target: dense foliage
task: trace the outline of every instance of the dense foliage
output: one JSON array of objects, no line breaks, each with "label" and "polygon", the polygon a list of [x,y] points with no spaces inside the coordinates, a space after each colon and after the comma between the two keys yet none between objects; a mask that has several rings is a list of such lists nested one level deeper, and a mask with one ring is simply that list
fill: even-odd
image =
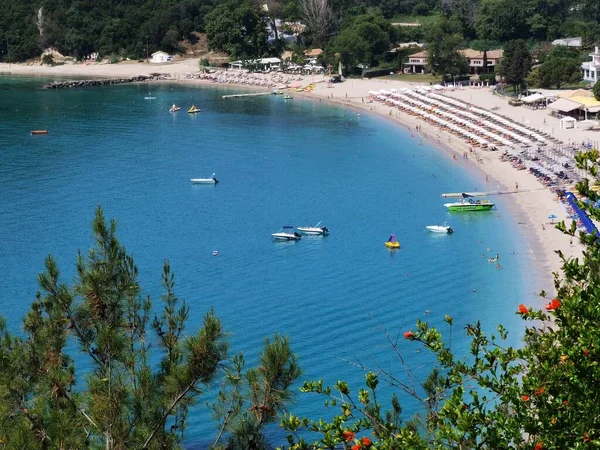
[{"label": "dense foliage", "polygon": [[[362,64],[370,67],[389,63],[389,56],[383,54],[397,42],[424,41],[427,27],[391,27],[390,23],[404,21],[427,18],[426,24],[445,19],[458,24],[463,46],[474,40],[493,41],[500,45],[508,40],[521,39],[530,42],[546,41],[565,36],[583,36],[583,50],[589,51],[600,37],[600,5],[596,0],[278,0],[175,0],[5,0],[0,3],[0,59],[18,61],[37,56],[47,47],[55,47],[63,54],[83,58],[96,52],[103,56],[141,58],[159,49],[170,52],[182,51],[181,41],[196,42],[197,36],[191,33],[209,31],[214,38],[211,48],[228,51],[237,57],[259,57],[280,52],[285,45],[280,39],[281,29],[272,29],[277,20],[300,20],[307,26],[296,43],[303,47],[321,47],[334,56],[337,52],[346,64]],[[426,39],[428,43],[442,42],[447,36],[452,42],[449,47],[456,45],[454,33]],[[265,43],[268,27],[273,31],[270,47]],[[251,29],[245,28],[251,21]],[[388,48],[380,48],[385,43]]]},{"label": "dense foliage", "polygon": [[[115,222],[106,223],[99,208],[93,223],[96,244],[86,255],[79,253],[76,263],[76,279],[72,286],[61,283],[57,264],[50,255],[46,260],[46,271],[38,276],[41,290],[24,320],[24,336],[17,336],[6,330],[6,321],[0,317],[0,443],[4,449],[172,449],[180,447],[186,428],[188,411],[205,392],[222,378],[223,384],[213,408],[219,431],[214,442],[215,447],[225,440],[248,443],[234,448],[258,448],[255,443],[264,442],[263,426],[274,421],[293,395],[289,388],[301,373],[286,337],[275,335],[273,339],[267,339],[257,367],[245,370],[242,354],[229,359],[226,334],[222,324],[212,311],[207,312],[200,330],[191,333],[185,330],[190,308],[174,294],[174,277],[167,262],[164,266],[162,307],[154,314],[149,296],[142,296],[133,259],[117,239]],[[73,355],[77,347],[82,352],[75,361]]]}]

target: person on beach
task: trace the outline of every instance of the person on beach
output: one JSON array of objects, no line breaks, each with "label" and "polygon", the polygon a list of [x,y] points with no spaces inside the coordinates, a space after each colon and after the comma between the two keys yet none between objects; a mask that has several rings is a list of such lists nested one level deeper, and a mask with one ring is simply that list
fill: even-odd
[{"label": "person on beach", "polygon": [[541,224],[542,230],[545,230],[545,227],[543,223]]},{"label": "person on beach", "polygon": [[518,184],[519,183],[515,182],[515,190],[518,190],[519,188]]},{"label": "person on beach", "polygon": [[488,179],[488,175],[485,176],[485,181],[488,182],[489,180]]}]

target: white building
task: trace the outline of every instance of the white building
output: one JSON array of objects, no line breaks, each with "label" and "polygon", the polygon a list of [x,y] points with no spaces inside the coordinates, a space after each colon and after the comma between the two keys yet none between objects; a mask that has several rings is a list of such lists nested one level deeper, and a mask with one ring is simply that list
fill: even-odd
[{"label": "white building", "polygon": [[168,62],[172,60],[172,56],[165,52],[161,51],[159,51],[152,53],[152,57],[151,62],[154,63],[163,63]]},{"label": "white building", "polygon": [[566,37],[568,38],[557,39],[552,42],[553,47],[554,46],[565,46],[579,48],[581,47],[581,42],[582,38],[580,37]]},{"label": "white building", "polygon": [[598,79],[598,75],[600,72],[600,55],[598,47],[595,47],[595,52],[589,55],[592,57],[592,61],[582,63],[581,67],[583,72],[583,77],[584,81],[589,81],[594,84]]}]

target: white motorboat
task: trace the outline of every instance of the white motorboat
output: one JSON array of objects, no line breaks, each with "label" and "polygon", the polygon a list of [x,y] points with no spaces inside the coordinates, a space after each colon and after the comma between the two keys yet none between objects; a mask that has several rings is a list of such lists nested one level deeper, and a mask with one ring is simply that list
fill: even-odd
[{"label": "white motorboat", "polygon": [[323,226],[321,226],[321,221],[314,226],[304,227],[297,227],[298,232],[302,234],[311,235],[325,235],[329,234],[329,231],[327,227]]},{"label": "white motorboat", "polygon": [[301,239],[301,235],[294,231],[294,226],[283,226],[281,230],[277,233],[273,233],[272,236],[275,240],[288,241],[296,241]]},{"label": "white motorboat", "polygon": [[216,184],[219,182],[216,178],[214,173],[208,178],[194,178],[190,179],[193,184]]},{"label": "white motorboat", "polygon": [[442,225],[436,225],[426,226],[426,229],[431,232],[438,233],[443,233],[450,234],[454,232],[454,230],[444,222],[444,224]]}]

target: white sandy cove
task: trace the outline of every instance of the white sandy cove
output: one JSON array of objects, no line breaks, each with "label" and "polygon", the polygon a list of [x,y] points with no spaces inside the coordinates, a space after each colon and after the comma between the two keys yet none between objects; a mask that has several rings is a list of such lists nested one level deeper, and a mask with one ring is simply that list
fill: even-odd
[{"label": "white sandy cove", "polygon": [[[415,139],[423,139],[457,156],[453,163],[466,165],[479,171],[482,178],[488,177],[489,191],[514,191],[518,182],[519,192],[506,195],[514,200],[513,216],[522,229],[528,251],[536,267],[536,272],[527,276],[532,292],[538,292],[543,289],[550,293],[554,291],[551,273],[559,270],[561,262],[554,250],[561,250],[566,256],[580,256],[583,248],[576,241],[571,243],[569,238],[554,228],[547,217],[553,213],[561,220],[569,220],[566,210],[552,193],[527,171],[519,171],[499,159],[499,152],[476,150],[476,154],[469,153],[470,145],[453,135],[446,133],[415,117],[399,112],[397,108],[378,103],[367,103],[369,91],[396,89],[415,87],[424,84],[385,80],[347,80],[342,83],[327,85],[325,76],[304,76],[300,84],[317,83],[313,92],[296,94],[344,104],[356,108],[360,108],[385,117],[409,128]],[[177,80],[192,84],[213,83],[206,80],[188,80],[185,76],[198,71],[198,58],[192,58],[168,64],[155,64],[128,62],[116,64],[84,63],[51,67],[34,65],[0,64],[0,72],[14,74],[37,75],[117,77],[144,75],[157,72],[170,74]],[[534,110],[509,106],[506,99],[495,95],[487,88],[466,88],[445,93],[482,108],[499,108],[499,113],[517,122],[546,131],[564,142],[595,142],[600,139],[600,133],[582,130],[561,130],[558,119],[550,116],[547,110]],[[468,190],[468,186],[457,186],[455,191]],[[416,132],[416,124],[421,127],[420,133]],[[469,158],[461,157],[467,151]]]}]

